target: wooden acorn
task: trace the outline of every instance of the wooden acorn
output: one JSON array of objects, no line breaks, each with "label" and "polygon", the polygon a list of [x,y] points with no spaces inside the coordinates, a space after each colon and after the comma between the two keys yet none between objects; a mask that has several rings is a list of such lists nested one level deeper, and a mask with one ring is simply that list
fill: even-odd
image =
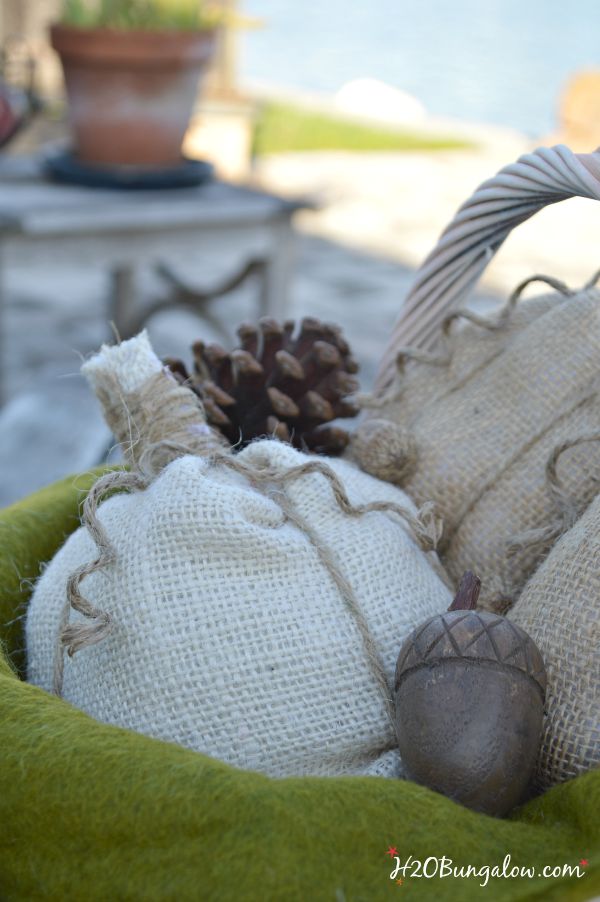
[{"label": "wooden acorn", "polygon": [[448,611],[421,624],[403,644],[397,662],[395,682],[396,729],[400,753],[410,778],[474,810],[496,816],[503,816],[522,800],[530,781],[541,741],[546,683],[546,674],[541,654],[531,638],[508,619],[492,613],[475,610],[481,581],[470,572],[463,575],[457,595]]},{"label": "wooden acorn", "polygon": [[287,321],[282,325],[270,318],[260,319],[258,327],[243,323],[237,331],[241,347],[229,352],[217,344],[206,345],[198,340],[193,346],[194,370],[190,374],[181,360],[165,360],[177,378],[197,393],[202,400],[209,424],[220,430],[230,443],[239,447],[260,436],[272,435],[297,447],[331,455],[341,454],[350,440],[347,431],[338,425],[331,425],[332,420],[357,416],[360,408],[348,397],[360,387],[355,377],[358,367],[338,326],[307,317],[302,320],[296,335],[294,321]]}]

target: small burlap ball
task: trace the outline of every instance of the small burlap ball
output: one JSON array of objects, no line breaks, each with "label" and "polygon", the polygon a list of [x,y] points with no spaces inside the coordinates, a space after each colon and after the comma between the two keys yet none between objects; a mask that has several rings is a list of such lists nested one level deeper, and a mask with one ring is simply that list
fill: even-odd
[{"label": "small burlap ball", "polygon": [[561,537],[524,589],[509,616],[512,621],[528,633],[542,652],[547,672],[546,713],[542,744],[536,767],[536,783],[541,790],[600,766],[600,498],[594,500],[576,524]]},{"label": "small burlap ball", "polygon": [[416,467],[418,451],[414,438],[410,432],[390,420],[374,418],[366,421],[352,440],[352,456],[360,462],[367,455],[369,460],[369,473],[378,478],[396,484],[401,484]]},{"label": "small burlap ball", "polygon": [[[548,542],[534,545],[527,541],[528,532],[554,524],[560,512],[545,466],[555,447],[569,438],[600,430],[600,293],[592,287],[570,295],[563,292],[526,302],[506,319],[508,323],[521,311],[520,325],[505,333],[479,329],[473,324],[460,331],[461,341],[453,352],[451,369],[429,366],[431,384],[425,372],[426,364],[420,363],[423,385],[421,399],[409,391],[404,409],[402,399],[372,410],[371,418],[389,418],[411,434],[418,453],[414,470],[397,482],[419,503],[425,498],[434,500],[444,520],[444,533],[439,551],[450,577],[456,582],[465,569],[474,569],[482,578],[481,606],[505,613],[548,549]],[[558,474],[573,504],[582,510],[595,494],[600,463],[600,448],[588,445],[571,449],[561,460]],[[357,458],[365,470],[371,471],[370,448],[360,439],[365,426],[360,426],[354,446],[362,449]],[[471,363],[460,369],[460,348],[464,349]],[[381,472],[381,449],[377,450],[377,472]]]}]

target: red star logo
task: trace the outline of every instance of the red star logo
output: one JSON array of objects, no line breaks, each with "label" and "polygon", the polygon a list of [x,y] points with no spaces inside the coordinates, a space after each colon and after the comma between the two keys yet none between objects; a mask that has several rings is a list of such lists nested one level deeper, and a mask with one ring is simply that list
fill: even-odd
[{"label": "red star logo", "polygon": [[389,857],[394,857],[397,855],[397,851],[396,847],[392,847],[390,846],[386,852],[385,854],[391,856]]},{"label": "red star logo", "polygon": [[400,878],[396,880],[396,884],[399,885],[403,885],[403,881],[402,878]]},{"label": "red star logo", "polygon": [[579,863],[579,865],[583,868],[587,867],[588,865],[588,860],[584,858],[582,858]]}]

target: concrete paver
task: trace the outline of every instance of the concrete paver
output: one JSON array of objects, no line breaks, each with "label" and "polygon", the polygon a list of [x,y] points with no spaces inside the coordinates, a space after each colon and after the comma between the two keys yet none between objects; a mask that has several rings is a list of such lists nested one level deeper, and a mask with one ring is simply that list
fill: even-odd
[{"label": "concrete paver", "polygon": [[[325,202],[319,210],[301,213],[297,221],[301,232],[292,295],[291,316],[315,315],[342,324],[361,364],[363,388],[369,388],[388,335],[417,267],[457,208],[481,181],[531,147],[523,137],[496,132],[476,150],[427,154],[364,154],[332,153],[290,154],[264,159],[256,168],[254,177],[263,187],[292,195],[307,193],[320,196]],[[81,358],[95,350],[110,335],[106,312],[107,274],[78,267],[75,260],[72,268],[10,271],[7,280],[8,305],[3,328],[8,391],[12,400],[40,390],[50,392],[57,426],[52,436],[47,420],[37,424],[37,429],[15,425],[29,408],[20,401],[21,416],[0,431],[0,504],[5,504],[79,466],[88,467],[106,438],[97,407],[78,373]],[[489,268],[472,304],[486,308],[502,299],[521,279],[538,272],[553,274],[575,287],[583,283],[600,264],[597,241],[600,207],[591,201],[575,200],[549,208],[518,229]],[[192,337],[220,340],[208,326],[188,313],[174,310],[156,316],[148,331],[160,354],[187,357]],[[240,321],[255,318],[256,285],[248,284],[228,297],[217,300],[214,309],[232,334]],[[186,264],[185,276],[201,285],[211,281],[230,266],[231,247],[221,259],[196,259]],[[163,289],[153,274],[145,273],[140,289],[148,299]],[[78,441],[68,445],[63,436],[78,432]],[[68,447],[77,448],[77,459],[65,452]],[[81,433],[89,433],[89,444],[81,440]]]}]

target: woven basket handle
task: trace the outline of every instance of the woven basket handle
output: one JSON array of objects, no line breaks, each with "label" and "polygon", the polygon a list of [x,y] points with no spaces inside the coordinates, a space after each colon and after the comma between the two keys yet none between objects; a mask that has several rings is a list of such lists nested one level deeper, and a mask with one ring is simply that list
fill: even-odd
[{"label": "woven basket handle", "polygon": [[448,313],[462,305],[489,262],[512,230],[547,205],[576,196],[600,199],[600,148],[591,154],[576,154],[563,145],[550,148],[539,148],[500,170],[496,176],[482,184],[466,203],[462,205],[417,273],[415,281],[404,303],[379,369],[375,391],[382,391],[392,382],[395,372],[395,358],[400,349],[407,346],[430,350],[440,337],[442,324]]}]

